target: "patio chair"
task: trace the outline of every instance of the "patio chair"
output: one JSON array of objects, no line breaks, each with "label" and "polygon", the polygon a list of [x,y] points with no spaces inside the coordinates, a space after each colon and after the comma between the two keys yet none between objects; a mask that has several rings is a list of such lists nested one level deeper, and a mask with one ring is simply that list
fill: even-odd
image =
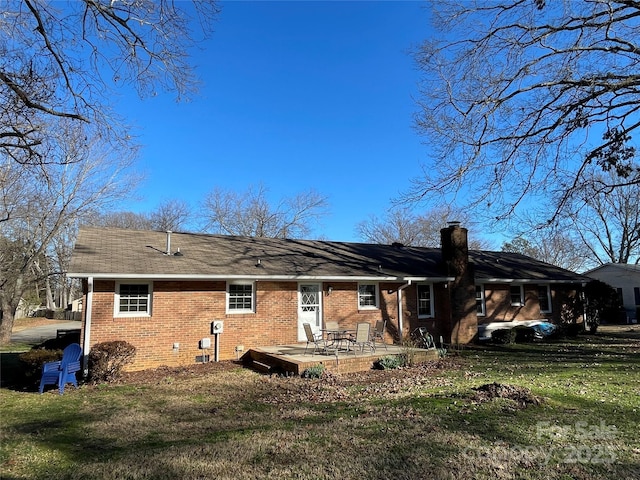
[{"label": "patio chair", "polygon": [[76,343],[72,343],[63,350],[63,356],[60,361],[52,362],[48,362],[44,364],[39,389],[39,393],[42,395],[45,385],[58,385],[59,392],[62,396],[66,384],[71,383],[77,388],[78,386],[76,376],[76,372],[80,371],[80,359],[82,352],[80,345]]},{"label": "patio chair", "polygon": [[[363,352],[365,347],[370,349],[371,352],[375,352],[375,346],[370,336],[371,326],[368,322],[362,322],[357,324],[356,329],[356,334],[351,340],[355,347],[359,347],[361,352]],[[354,348],[354,355],[356,350]]]},{"label": "patio chair", "polygon": [[303,325],[307,339],[307,343],[305,348],[304,355],[306,355],[309,346],[312,342],[314,346],[313,354],[316,354],[316,352],[324,353],[328,352],[328,348],[326,340],[324,339],[322,335],[314,334],[309,323],[304,323]]},{"label": "patio chair", "polygon": [[372,338],[374,346],[377,340],[384,346],[387,351],[389,349],[384,341],[384,334],[386,327],[386,320],[378,320],[373,331]]},{"label": "patio chair", "polygon": [[328,321],[326,322],[325,323],[325,329],[327,332],[327,340],[335,341],[336,332],[335,334],[335,332],[339,330],[339,326],[338,322],[332,321]]}]

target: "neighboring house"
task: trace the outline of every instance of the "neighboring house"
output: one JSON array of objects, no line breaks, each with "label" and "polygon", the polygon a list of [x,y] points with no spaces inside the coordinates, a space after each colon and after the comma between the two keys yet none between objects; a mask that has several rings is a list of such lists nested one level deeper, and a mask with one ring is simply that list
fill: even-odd
[{"label": "neighboring house", "polygon": [[18,306],[14,315],[14,318],[18,319],[19,318],[23,318],[27,317],[32,316],[34,312],[38,310],[41,303],[35,304],[30,303],[23,298],[21,298],[19,302]]},{"label": "neighboring house", "polygon": [[[86,353],[95,343],[123,339],[137,347],[134,369],[195,363],[201,356],[209,338],[219,360],[234,359],[252,347],[305,342],[304,323],[310,323],[315,331],[322,329],[326,321],[337,321],[342,327],[355,329],[356,323],[387,320],[386,341],[398,341],[419,326],[426,326],[437,340],[441,335],[446,343],[468,344],[477,336],[478,323],[546,318],[559,323],[565,301],[576,296],[587,278],[516,253],[467,251],[467,230],[454,223],[442,231],[442,248],[422,248],[392,245],[258,238],[100,228],[80,228],[68,276],[83,279],[83,346]],[[214,323],[222,322],[222,333],[212,336]]]},{"label": "neighboring house", "polygon": [[624,320],[627,323],[638,323],[638,312],[640,308],[640,265],[626,264],[607,263],[591,270],[584,273],[584,275],[605,283],[617,290],[619,298],[623,306],[626,317]]}]

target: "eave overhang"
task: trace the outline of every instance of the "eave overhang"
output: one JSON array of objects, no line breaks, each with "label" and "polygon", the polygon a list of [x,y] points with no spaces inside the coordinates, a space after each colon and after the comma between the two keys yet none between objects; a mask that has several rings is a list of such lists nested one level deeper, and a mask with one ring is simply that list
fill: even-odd
[{"label": "eave overhang", "polygon": [[166,280],[201,281],[234,280],[277,281],[340,281],[347,282],[351,281],[400,282],[441,282],[454,281],[454,277],[401,276],[387,275],[355,275],[351,276],[345,275],[338,275],[334,276],[328,275],[246,275],[238,274],[228,275],[172,274],[106,273],[83,273],[71,272],[66,275],[71,278],[87,278],[91,277],[97,280]]}]

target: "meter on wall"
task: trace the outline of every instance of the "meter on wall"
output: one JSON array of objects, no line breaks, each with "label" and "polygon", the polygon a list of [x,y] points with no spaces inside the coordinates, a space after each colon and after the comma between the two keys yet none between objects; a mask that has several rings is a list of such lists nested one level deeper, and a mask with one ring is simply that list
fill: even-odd
[{"label": "meter on wall", "polygon": [[223,321],[213,321],[211,326],[211,330],[212,334],[219,334],[223,332]]}]

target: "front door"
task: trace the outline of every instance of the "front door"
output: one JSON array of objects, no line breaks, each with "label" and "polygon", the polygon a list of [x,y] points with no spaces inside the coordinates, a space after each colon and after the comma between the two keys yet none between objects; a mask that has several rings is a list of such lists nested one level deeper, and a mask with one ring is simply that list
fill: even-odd
[{"label": "front door", "polygon": [[321,303],[321,285],[318,283],[300,283],[298,290],[298,341],[306,341],[306,337],[303,325],[305,323],[309,323],[314,333],[320,333],[322,326]]}]

